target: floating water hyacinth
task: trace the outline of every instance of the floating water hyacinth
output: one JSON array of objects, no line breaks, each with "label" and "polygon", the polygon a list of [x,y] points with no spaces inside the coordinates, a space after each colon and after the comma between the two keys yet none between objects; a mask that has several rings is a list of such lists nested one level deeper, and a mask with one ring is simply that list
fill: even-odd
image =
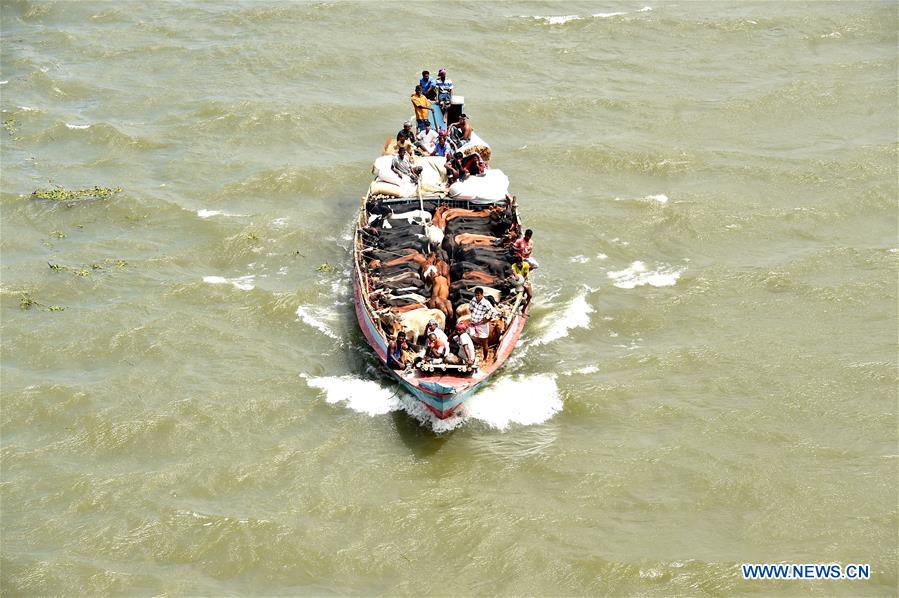
[{"label": "floating water hyacinth", "polygon": [[49,189],[39,189],[34,191],[31,196],[32,198],[56,201],[64,201],[86,199],[107,199],[116,194],[122,192],[122,188],[109,188],[96,186],[88,189],[71,190],[60,187]]}]

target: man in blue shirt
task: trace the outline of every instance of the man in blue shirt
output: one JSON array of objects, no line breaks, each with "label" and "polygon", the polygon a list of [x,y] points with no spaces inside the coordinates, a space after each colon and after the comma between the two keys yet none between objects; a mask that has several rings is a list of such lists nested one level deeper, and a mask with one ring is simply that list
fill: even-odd
[{"label": "man in blue shirt", "polygon": [[434,81],[430,79],[429,72],[428,70],[422,71],[422,77],[420,80],[420,86],[421,86],[423,95],[432,101],[436,100],[437,94],[437,89]]},{"label": "man in blue shirt", "polygon": [[433,154],[435,156],[439,156],[449,158],[450,156],[451,148],[447,140],[447,130],[442,128],[438,132],[438,139]]}]

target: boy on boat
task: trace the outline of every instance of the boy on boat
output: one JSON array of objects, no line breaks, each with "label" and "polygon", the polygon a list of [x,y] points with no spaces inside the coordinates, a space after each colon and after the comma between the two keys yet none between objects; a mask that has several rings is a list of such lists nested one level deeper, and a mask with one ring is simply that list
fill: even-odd
[{"label": "boy on boat", "polygon": [[516,254],[513,260],[511,281],[514,286],[516,292],[521,292],[525,293],[524,305],[528,304],[532,296],[532,289],[529,280],[530,264],[523,259],[521,255]]}]

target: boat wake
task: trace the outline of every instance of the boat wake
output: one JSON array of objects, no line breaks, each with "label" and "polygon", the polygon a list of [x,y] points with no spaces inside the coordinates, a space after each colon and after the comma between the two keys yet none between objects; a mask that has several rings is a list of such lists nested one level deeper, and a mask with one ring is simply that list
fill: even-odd
[{"label": "boat wake", "polygon": [[596,310],[587,302],[587,290],[575,296],[567,305],[561,315],[550,324],[546,332],[540,337],[534,341],[534,345],[544,345],[567,336],[573,328],[590,328],[590,314]]},{"label": "boat wake", "polygon": [[309,305],[299,305],[296,310],[297,321],[301,321],[325,335],[331,338],[339,341],[340,337],[324,320],[333,318],[333,313],[322,308]]},{"label": "boat wake", "polygon": [[398,397],[399,391],[389,389],[372,380],[367,380],[350,375],[325,377],[310,377],[305,374],[301,374],[308,386],[322,390],[325,394],[325,400],[330,404],[346,402],[346,406],[352,410],[372,416],[386,414],[403,408],[403,401]]},{"label": "boat wake", "polygon": [[392,385],[385,386],[375,381],[350,375],[322,377],[311,377],[306,374],[300,374],[309,387],[319,389],[328,404],[344,403],[351,410],[371,416],[377,416],[400,410],[404,410],[421,424],[438,434],[446,433],[474,421],[479,421],[496,430],[506,431],[514,424],[526,426],[541,424],[552,418],[563,406],[556,380],[556,376],[552,374],[537,374],[504,378],[479,392],[465,402],[458,413],[446,419],[438,419],[419,401],[399,387]]},{"label": "boat wake", "polygon": [[620,271],[611,271],[606,274],[612,280],[615,287],[626,289],[632,289],[638,286],[649,285],[655,287],[674,286],[685,269],[677,269],[672,267],[664,266],[654,271],[648,271],[644,261],[634,261],[630,267]]}]

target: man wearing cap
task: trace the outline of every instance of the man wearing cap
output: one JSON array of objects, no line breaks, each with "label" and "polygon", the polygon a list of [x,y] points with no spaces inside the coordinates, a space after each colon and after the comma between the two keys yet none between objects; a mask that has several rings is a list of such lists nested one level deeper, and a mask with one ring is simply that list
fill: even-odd
[{"label": "man wearing cap", "polygon": [[433,109],[430,105],[430,101],[422,94],[422,87],[419,85],[415,87],[414,93],[411,97],[411,101],[415,112],[417,124],[417,130],[422,131],[431,118],[429,113],[433,113]]},{"label": "man wearing cap", "polygon": [[416,144],[426,156],[431,156],[435,155],[435,150],[438,137],[438,133],[431,128],[430,120],[426,120],[424,129],[419,132],[417,136],[417,142]]}]

